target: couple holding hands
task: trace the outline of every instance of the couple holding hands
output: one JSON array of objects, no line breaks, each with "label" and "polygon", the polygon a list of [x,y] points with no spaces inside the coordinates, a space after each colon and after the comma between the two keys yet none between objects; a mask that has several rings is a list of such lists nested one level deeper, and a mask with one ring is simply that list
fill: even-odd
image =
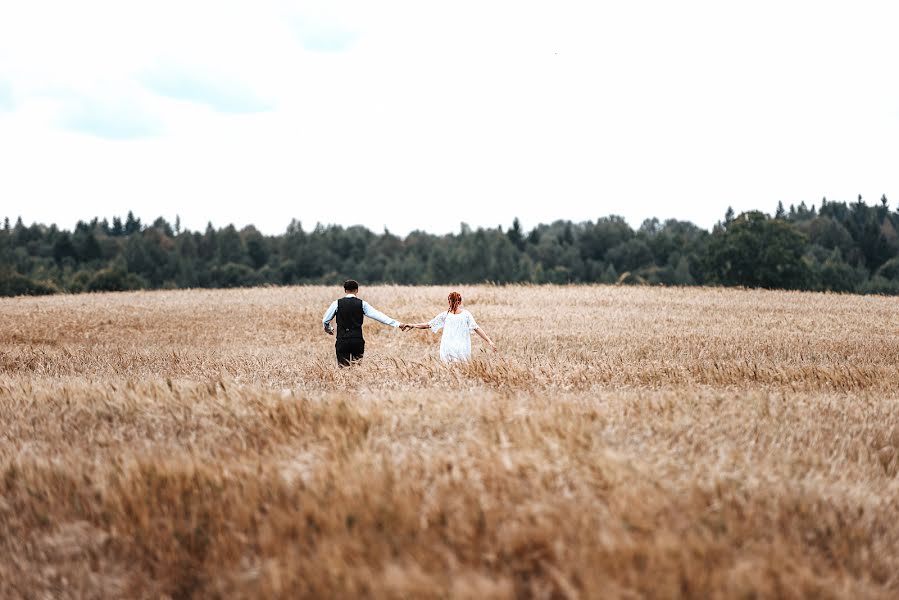
[{"label": "couple holding hands", "polygon": [[414,324],[402,323],[385,315],[357,297],[359,285],[355,280],[349,280],[344,283],[345,296],[333,302],[326,312],[322,320],[325,332],[331,335],[335,335],[335,329],[330,324],[336,317],[336,355],[339,366],[347,366],[363,357],[365,344],[361,325],[365,316],[385,324],[406,331],[413,329],[430,329],[436,333],[443,329],[440,350],[440,358],[445,362],[470,360],[471,354],[471,332],[475,333],[485,341],[494,352],[496,347],[490,338],[479,326],[470,312],[462,308],[462,296],[457,292],[450,293],[448,297],[449,309],[441,313],[429,322]]}]

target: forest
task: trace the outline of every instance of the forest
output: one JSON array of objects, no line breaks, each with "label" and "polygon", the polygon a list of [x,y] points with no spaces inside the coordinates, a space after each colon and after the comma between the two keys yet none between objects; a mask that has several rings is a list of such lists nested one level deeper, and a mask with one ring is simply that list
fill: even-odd
[{"label": "forest", "polygon": [[602,283],[682,286],[703,285],[899,295],[899,211],[891,210],[886,196],[871,206],[860,197],[854,202],[821,201],[820,205],[777,206],[773,215],[754,210],[737,215],[730,209],[710,232],[687,221],[647,219],[635,231],[622,217],[608,216],[585,222],[558,221],[524,230],[517,218],[507,227],[473,229],[463,222],[456,234],[438,235],[417,231],[403,237],[358,226],[320,225],[308,230],[294,219],[281,235],[264,235],[252,226],[214,228],[210,223],[203,232],[183,229],[177,216],[173,224],[161,217],[147,224],[129,212],[127,216],[78,222],[73,231],[5,218],[0,233],[0,296],[180,288],[219,288],[268,285],[336,284],[349,277],[367,283],[423,284],[478,283]]}]

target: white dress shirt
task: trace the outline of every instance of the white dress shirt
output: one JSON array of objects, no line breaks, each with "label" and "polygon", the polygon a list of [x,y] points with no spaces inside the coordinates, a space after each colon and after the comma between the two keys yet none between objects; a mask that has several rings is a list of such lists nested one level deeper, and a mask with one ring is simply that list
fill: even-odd
[{"label": "white dress shirt", "polygon": [[[365,301],[362,301],[363,307],[363,312],[365,316],[387,325],[394,327],[399,327],[400,323],[396,320],[391,318],[374,308]],[[338,301],[334,301],[330,306],[324,315],[322,322],[326,331],[330,330],[330,322],[335,318],[338,308]],[[355,294],[347,294],[345,298],[356,297]]]}]

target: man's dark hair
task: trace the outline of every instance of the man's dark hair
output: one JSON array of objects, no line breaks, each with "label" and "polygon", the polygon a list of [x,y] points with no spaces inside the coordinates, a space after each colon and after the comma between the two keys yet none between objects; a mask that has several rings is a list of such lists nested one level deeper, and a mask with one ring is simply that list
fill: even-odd
[{"label": "man's dark hair", "polygon": [[351,279],[344,282],[344,290],[349,293],[353,293],[358,291],[359,285],[357,281]]}]

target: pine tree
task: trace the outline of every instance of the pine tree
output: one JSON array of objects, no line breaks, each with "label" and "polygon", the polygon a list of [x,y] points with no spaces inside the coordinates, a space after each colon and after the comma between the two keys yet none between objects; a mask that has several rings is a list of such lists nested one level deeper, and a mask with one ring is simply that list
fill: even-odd
[{"label": "pine tree", "polygon": [[102,255],[102,250],[93,232],[89,232],[84,239],[78,251],[78,256],[81,261],[88,262],[99,259]]},{"label": "pine tree", "polygon": [[782,201],[778,201],[775,217],[776,219],[780,219],[782,220],[786,218],[786,212]]},{"label": "pine tree", "polygon": [[181,231],[181,226],[180,215],[176,214],[175,227],[175,233],[176,235],[180,235]]},{"label": "pine tree", "polygon": [[162,217],[159,217],[154,221],[152,226],[162,232],[169,237],[173,237],[174,235],[172,228],[166,220]]},{"label": "pine tree", "polygon": [[513,221],[513,225],[506,234],[506,235],[510,241],[519,251],[523,249],[524,245],[524,238],[520,221],[517,217]]},{"label": "pine tree", "polygon": [[565,225],[562,233],[561,240],[562,244],[567,245],[574,245],[574,236],[572,226],[570,222]]},{"label": "pine tree", "polygon": [[9,217],[4,217],[4,231],[8,233],[11,229]]},{"label": "pine tree", "polygon": [[136,219],[132,211],[129,211],[125,222],[124,231],[125,235],[131,235],[135,233],[139,233],[141,229],[141,224],[139,219]]}]

